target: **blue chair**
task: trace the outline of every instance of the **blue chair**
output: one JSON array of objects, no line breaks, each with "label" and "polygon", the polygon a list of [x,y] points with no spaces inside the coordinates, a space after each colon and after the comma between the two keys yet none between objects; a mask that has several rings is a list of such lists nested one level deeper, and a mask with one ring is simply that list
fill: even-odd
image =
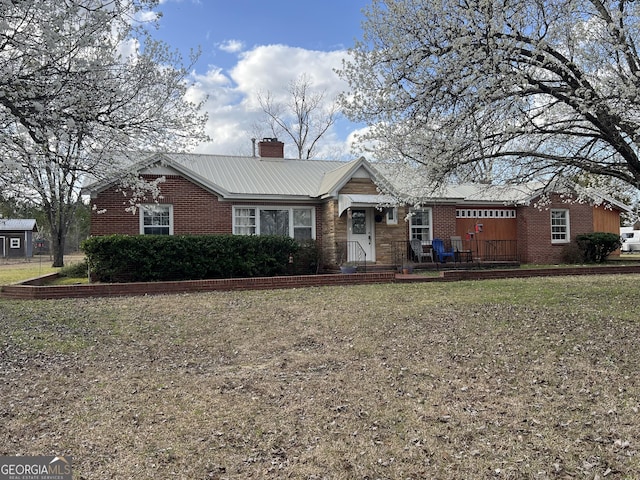
[{"label": "blue chair", "polygon": [[446,257],[450,257],[455,261],[455,253],[453,250],[447,251],[445,248],[444,243],[442,239],[433,239],[432,244],[433,249],[440,263],[444,263],[446,258]]}]

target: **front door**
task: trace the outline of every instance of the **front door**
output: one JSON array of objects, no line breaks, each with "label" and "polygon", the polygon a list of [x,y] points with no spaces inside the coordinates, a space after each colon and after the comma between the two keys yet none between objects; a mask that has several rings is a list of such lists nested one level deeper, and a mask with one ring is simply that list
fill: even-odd
[{"label": "front door", "polygon": [[361,258],[362,252],[366,255],[366,260],[370,262],[375,262],[375,225],[374,221],[373,208],[352,208],[349,221],[348,234],[348,242],[357,242],[361,248],[348,248],[348,261],[357,261],[364,260]]}]

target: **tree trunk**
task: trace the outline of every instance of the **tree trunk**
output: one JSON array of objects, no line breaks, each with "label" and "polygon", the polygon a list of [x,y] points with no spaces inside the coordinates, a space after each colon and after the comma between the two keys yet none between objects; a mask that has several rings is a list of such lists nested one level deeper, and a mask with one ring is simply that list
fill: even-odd
[{"label": "tree trunk", "polygon": [[59,201],[53,205],[50,203],[45,207],[45,211],[49,220],[49,224],[51,239],[51,244],[53,260],[53,267],[64,267],[64,257],[66,241],[66,237],[69,229],[69,222],[74,213],[74,204],[70,204]]},{"label": "tree trunk", "polygon": [[64,265],[65,236],[59,227],[57,228],[52,228],[52,244],[51,242],[52,249],[53,263],[52,267],[63,267]]}]

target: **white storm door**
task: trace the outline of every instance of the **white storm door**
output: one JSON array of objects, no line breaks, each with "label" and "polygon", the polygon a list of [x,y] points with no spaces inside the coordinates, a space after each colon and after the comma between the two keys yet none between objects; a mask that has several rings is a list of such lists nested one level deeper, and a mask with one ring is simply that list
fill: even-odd
[{"label": "white storm door", "polygon": [[348,248],[348,261],[358,261],[363,259],[358,257],[358,252],[364,251],[367,261],[371,262],[375,261],[375,226],[373,212],[373,208],[352,208],[348,226],[348,241],[353,242],[358,242],[362,250],[354,248]]}]

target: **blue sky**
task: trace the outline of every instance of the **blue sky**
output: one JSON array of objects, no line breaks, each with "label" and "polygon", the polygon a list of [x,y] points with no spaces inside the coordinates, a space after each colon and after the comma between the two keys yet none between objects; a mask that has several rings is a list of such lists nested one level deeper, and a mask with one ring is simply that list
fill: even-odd
[{"label": "blue sky", "polygon": [[[206,108],[210,118],[206,129],[213,142],[196,148],[200,152],[239,155],[251,154],[251,136],[272,136],[268,130],[260,131],[263,115],[257,102],[257,94],[268,92],[284,100],[289,83],[302,74],[309,75],[315,89],[326,91],[327,97],[333,97],[348,87],[333,72],[333,68],[339,68],[347,50],[361,34],[362,9],[370,3],[366,0],[326,0],[319,2],[272,0],[161,0],[160,11],[164,14],[154,35],[187,56],[190,49],[200,48],[202,53],[192,73],[195,84],[189,94],[196,100],[208,94]],[[356,127],[342,120],[326,137],[318,156],[324,158],[349,157],[351,137]],[[286,154],[293,157],[293,150],[286,149]],[[280,139],[290,144],[284,136]]]}]

